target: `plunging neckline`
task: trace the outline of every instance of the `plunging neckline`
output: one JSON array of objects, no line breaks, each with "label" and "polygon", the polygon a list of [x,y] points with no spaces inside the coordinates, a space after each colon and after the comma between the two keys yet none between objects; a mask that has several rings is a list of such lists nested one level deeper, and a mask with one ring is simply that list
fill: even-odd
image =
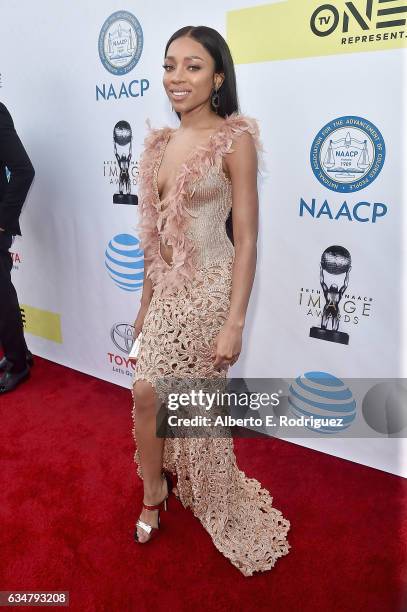
[{"label": "plunging neckline", "polygon": [[[177,296],[180,289],[187,287],[196,276],[200,250],[194,238],[192,218],[199,218],[195,213],[193,197],[200,182],[216,169],[216,181],[221,178],[223,183],[213,183],[215,194],[232,200],[232,180],[221,171],[223,157],[234,149],[234,138],[246,132],[252,135],[257,149],[261,149],[256,121],[235,112],[226,117],[213,131],[204,143],[197,143],[188,154],[169,185],[171,189],[162,202],[158,193],[156,176],[169,140],[175,129],[165,125],[160,129],[151,129],[145,141],[145,153],[140,164],[139,200],[140,206],[139,235],[142,246],[151,262],[147,273],[157,295]],[[172,253],[165,251],[170,263],[164,260],[160,250],[167,247],[172,247]],[[192,207],[188,208],[191,201]]]},{"label": "plunging neckline", "polygon": [[165,197],[162,200],[159,193],[158,180],[158,176],[169,141],[172,135],[177,130],[174,128],[167,128],[168,131],[163,141],[154,172],[154,189],[158,206],[162,210],[163,205],[176,191],[176,186],[183,172],[194,157],[203,150],[203,151],[207,150],[210,146],[214,137],[223,129],[224,125],[228,119],[224,119],[221,125],[212,133],[204,144],[198,144],[193,147],[186,157],[183,163],[182,163],[174,176],[173,186]]}]

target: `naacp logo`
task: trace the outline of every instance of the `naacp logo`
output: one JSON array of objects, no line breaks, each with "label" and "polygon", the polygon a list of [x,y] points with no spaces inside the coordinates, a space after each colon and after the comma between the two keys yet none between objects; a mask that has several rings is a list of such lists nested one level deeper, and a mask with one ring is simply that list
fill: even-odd
[{"label": "naacp logo", "polygon": [[376,179],[382,169],[385,158],[385,145],[382,135],[376,126],[366,119],[356,116],[344,116],[335,119],[326,124],[318,133],[313,141],[310,153],[311,166],[315,176],[324,187],[336,192],[348,193],[357,191],[366,187]]},{"label": "naacp logo", "polygon": [[114,75],[123,75],[131,71],[136,65],[141,57],[143,46],[143,34],[141,26],[136,17],[128,11],[117,11],[107,18],[100,31],[98,46],[100,59],[106,69]]}]

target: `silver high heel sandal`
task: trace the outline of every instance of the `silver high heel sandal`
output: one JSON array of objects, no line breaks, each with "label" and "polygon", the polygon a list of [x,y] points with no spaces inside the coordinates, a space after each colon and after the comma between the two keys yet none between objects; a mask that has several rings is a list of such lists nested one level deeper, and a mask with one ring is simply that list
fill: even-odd
[{"label": "silver high heel sandal", "polygon": [[[158,514],[157,521],[158,526],[155,527],[146,523],[139,518],[137,521],[134,536],[135,541],[139,543],[146,543],[150,541],[156,535],[159,530],[160,526],[160,513],[162,508],[167,512],[167,507],[168,499],[173,488],[173,484],[171,476],[169,472],[163,469],[163,476],[167,483],[167,494],[165,498],[159,503],[155,505],[148,505],[143,502],[143,508],[150,510],[158,510]],[[139,527],[144,530],[150,537],[146,541],[142,542],[138,539],[137,528]]]}]

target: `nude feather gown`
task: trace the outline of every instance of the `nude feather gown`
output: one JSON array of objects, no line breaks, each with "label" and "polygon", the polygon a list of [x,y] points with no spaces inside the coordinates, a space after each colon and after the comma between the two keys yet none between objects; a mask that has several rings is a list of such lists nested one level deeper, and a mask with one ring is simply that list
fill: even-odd
[{"label": "nude feather gown", "polygon": [[[171,193],[161,203],[158,191],[157,175],[172,129],[168,127],[149,131],[140,164],[138,233],[154,291],[144,320],[142,340],[133,383],[144,379],[152,384],[161,402],[165,402],[169,387],[164,383],[174,377],[226,380],[227,370],[214,370],[211,355],[213,343],[228,314],[230,302],[234,248],[226,233],[225,223],[232,206],[232,184],[222,170],[222,157],[232,151],[233,141],[245,132],[250,133],[259,150],[259,131],[255,119],[232,113],[210,138],[207,145],[196,147],[181,168]],[[286,537],[291,524],[272,504],[272,498],[257,480],[248,478],[237,466],[232,437],[191,438],[167,437],[164,444],[164,468],[176,475],[180,500],[185,508],[190,508],[210,535],[216,548],[232,562],[245,576],[271,569],[278,559],[289,552],[290,546]],[[159,247],[160,235],[173,249],[173,260],[170,266],[161,256]],[[134,455],[138,475],[143,479],[139,450]],[[133,402],[133,423],[138,406]],[[137,445],[134,426],[133,433]]]}]

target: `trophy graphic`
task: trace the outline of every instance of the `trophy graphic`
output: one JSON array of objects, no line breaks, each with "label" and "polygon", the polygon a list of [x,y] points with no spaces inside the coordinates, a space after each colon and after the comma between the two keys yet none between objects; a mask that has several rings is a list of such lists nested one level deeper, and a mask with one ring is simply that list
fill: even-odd
[{"label": "trophy graphic", "polygon": [[[321,257],[320,268],[320,283],[324,294],[325,302],[322,314],[320,327],[311,327],[309,335],[314,338],[344,344],[349,344],[349,336],[347,333],[338,331],[340,315],[339,308],[339,304],[348,285],[349,279],[349,273],[351,269],[351,257],[349,251],[341,246],[334,245],[327,248],[323,253]],[[329,287],[325,281],[324,276],[324,272],[328,274],[337,276],[345,274],[341,284],[338,288],[339,283],[331,283]]]},{"label": "trophy graphic", "polygon": [[132,155],[132,133],[130,125],[127,121],[121,120],[115,126],[113,132],[113,138],[115,155],[119,168],[119,193],[113,194],[113,203],[120,204],[128,204],[135,205],[139,202],[137,196],[131,193],[131,184],[129,172],[130,163]]}]

